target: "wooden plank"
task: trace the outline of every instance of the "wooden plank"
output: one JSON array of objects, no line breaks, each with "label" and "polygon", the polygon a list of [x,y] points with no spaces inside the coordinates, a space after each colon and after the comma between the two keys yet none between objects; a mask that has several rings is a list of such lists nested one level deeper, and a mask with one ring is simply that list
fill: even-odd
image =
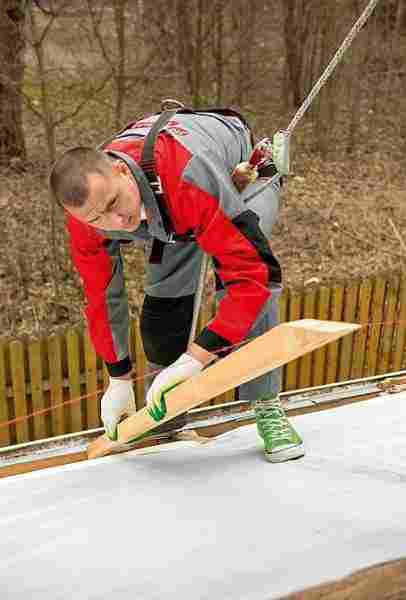
[{"label": "wooden plank", "polygon": [[393,352],[392,367],[393,371],[398,371],[405,368],[405,352],[404,354],[405,347],[406,325],[406,277],[402,277],[400,281],[398,311],[397,316],[398,322],[395,331],[395,339]]},{"label": "wooden plank", "polygon": [[62,361],[61,340],[60,336],[53,334],[48,340],[48,361],[49,375],[50,393],[51,419],[51,425],[53,436],[61,435],[69,431],[68,423],[65,422],[65,410],[62,404],[64,399],[63,390]]},{"label": "wooden plank", "polygon": [[[14,399],[15,415],[16,419],[28,416],[28,405],[26,393],[25,368],[24,359],[24,346],[22,342],[13,340],[10,344],[10,366]],[[16,423],[16,435],[17,443],[22,443],[30,440],[28,419]]]},{"label": "wooden plank", "polygon": [[88,329],[86,329],[84,333],[84,353],[85,365],[86,387],[86,399],[85,399],[87,410],[87,428],[90,429],[96,428],[100,426],[99,411],[98,380],[97,382],[97,356],[92,345]]},{"label": "wooden plank", "polygon": [[[352,361],[353,351],[352,353],[353,345],[353,335],[350,335],[341,341],[340,354],[340,361],[338,377],[338,381],[345,381],[350,379]],[[345,289],[344,321],[354,322],[356,314],[359,289],[359,283],[352,283]]]},{"label": "wooden plank", "polygon": [[[323,347],[313,352],[312,386],[317,386],[324,385],[327,373],[327,347]],[[318,288],[318,305],[316,318],[320,320],[329,320],[330,297],[331,293],[329,288],[325,287]]]},{"label": "wooden plank", "polygon": [[165,394],[167,412],[165,418],[155,421],[146,407],[118,424],[118,442],[112,442],[105,436],[100,437],[88,446],[88,458],[94,458],[108,453],[118,446],[131,440],[222,393],[260,376],[328,343],[358,329],[359,325],[315,320],[303,320],[292,323],[286,323],[276,327],[229,355]]},{"label": "wooden plank", "polygon": [[66,334],[67,359],[68,367],[69,393],[71,403],[69,404],[70,422],[70,431],[73,432],[81,431],[83,429],[82,416],[81,395],[80,374],[80,356],[79,337],[77,332],[73,329],[69,329]]},{"label": "wooden plank", "polygon": [[[284,390],[286,391],[293,390],[298,388],[298,374],[299,360],[293,360],[285,367],[285,379]],[[301,313],[302,295],[297,292],[292,292],[289,294],[288,313],[288,321],[295,321],[301,318]]]},{"label": "wooden plank", "polygon": [[[328,345],[326,356],[326,368],[325,383],[327,384],[334,383],[338,380],[339,359],[340,341],[335,341]],[[334,321],[340,321],[343,319],[344,303],[344,286],[340,285],[341,286],[336,286],[331,290],[330,313],[330,319]]]},{"label": "wooden plank", "polygon": [[6,466],[0,466],[0,479],[8,477],[54,467],[61,466],[67,464],[71,464],[82,461],[87,460],[87,455],[85,451],[79,451],[81,452],[70,453],[48,458],[39,459],[28,462],[17,463]]},{"label": "wooden plank", "polygon": [[368,564],[361,569],[357,569],[344,577],[309,588],[304,589],[286,597],[285,600],[404,600],[406,596],[406,558],[402,557],[398,559],[382,562],[372,565]]},{"label": "wooden plank", "polygon": [[[306,388],[311,386],[312,370],[313,358],[312,354],[309,353],[300,358],[299,363],[299,373],[298,388],[301,389]],[[306,292],[304,297],[303,308],[303,318],[316,318],[316,288]]]},{"label": "wooden plank", "polygon": [[[34,414],[38,411],[42,411],[46,408],[43,390],[42,360],[41,351],[41,342],[37,340],[29,343],[28,348],[29,367],[31,387],[32,408]],[[44,439],[49,436],[48,435],[44,413],[33,416],[33,432],[35,440]]]},{"label": "wooden plank", "polygon": [[384,312],[379,349],[379,353],[377,365],[377,373],[382,374],[388,372],[390,369],[393,341],[394,324],[396,312],[400,280],[398,276],[387,282],[385,298]]},{"label": "wooden plank", "polygon": [[6,368],[5,357],[6,347],[6,343],[0,343],[0,447],[11,445],[11,433],[9,425],[1,425],[10,419],[8,409],[7,391]]},{"label": "wooden plank", "polygon": [[359,292],[359,297],[357,309],[356,322],[357,322],[365,326],[354,334],[353,359],[351,369],[351,378],[354,379],[362,378],[363,376],[366,354],[366,345],[368,329],[367,325],[369,320],[370,309],[372,293],[372,284],[371,280],[366,280],[361,282]]},{"label": "wooden plank", "polygon": [[376,374],[379,344],[381,334],[386,285],[386,280],[379,278],[374,280],[373,287],[372,301],[370,315],[371,321],[368,330],[365,376],[371,376]]}]

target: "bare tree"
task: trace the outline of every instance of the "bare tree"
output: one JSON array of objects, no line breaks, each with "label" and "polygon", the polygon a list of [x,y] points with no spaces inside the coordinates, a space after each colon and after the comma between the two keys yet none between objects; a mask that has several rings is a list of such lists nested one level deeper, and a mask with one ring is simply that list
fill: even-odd
[{"label": "bare tree", "polygon": [[[236,50],[237,64],[235,100],[239,106],[243,106],[245,101],[247,92],[254,84],[253,80],[254,72],[252,63],[256,36],[256,25],[259,14],[257,3],[253,1],[247,4],[244,0],[240,0],[232,4],[233,8],[233,16],[236,39]],[[255,77],[259,74],[255,72]]]},{"label": "bare tree", "polygon": [[[110,74],[102,73],[100,80],[94,79],[90,84],[86,78],[86,73],[80,73],[81,67],[79,59],[75,69],[83,76],[77,83],[72,77],[69,66],[56,68],[50,57],[50,47],[49,38],[52,29],[64,15],[64,11],[70,6],[70,0],[65,0],[54,4],[52,10],[45,11],[33,5],[29,13],[29,39],[34,59],[34,67],[31,75],[32,79],[39,87],[39,100],[35,102],[29,94],[23,93],[24,99],[29,109],[40,121],[44,129],[50,162],[56,160],[56,130],[62,125],[76,117],[89,102],[100,93],[110,79]],[[75,89],[78,93],[78,100],[72,104],[72,102],[66,103],[65,98],[71,99],[71,95]],[[59,102],[55,102],[57,95]],[[67,73],[70,77],[66,78]]]},{"label": "bare tree", "polygon": [[318,46],[315,42],[319,33],[318,24],[320,5],[318,0],[286,0],[283,4],[284,16],[284,27],[287,69],[287,74],[294,106],[299,107],[303,100],[313,78],[315,57],[318,51]]},{"label": "bare tree", "polygon": [[21,0],[4,0],[0,5],[0,62],[2,72],[0,78],[0,162],[10,164],[16,159],[24,159],[26,155],[25,141],[22,125],[22,103],[21,92],[24,74],[24,61],[25,39],[24,35],[25,13],[25,3]]},{"label": "bare tree", "polygon": [[216,89],[215,96],[217,105],[221,105],[223,100],[224,88],[224,43],[225,27],[224,18],[225,14],[223,0],[216,0],[214,9],[215,17],[215,26],[213,38],[213,56],[215,67],[215,83]]},{"label": "bare tree", "polygon": [[182,0],[177,0],[176,9],[176,29],[179,34],[178,45],[178,62],[179,68],[183,70],[185,78],[194,107],[198,107],[202,101],[201,92],[203,83],[202,79],[203,73],[203,57],[205,50],[204,46],[205,26],[204,27],[205,18],[204,11],[206,7],[206,0],[193,0],[193,10],[186,10]]},{"label": "bare tree", "polygon": [[[109,74],[103,76],[100,82],[90,85],[81,80],[82,96],[74,103],[63,104],[63,91],[69,99],[71,89],[75,89],[73,85],[64,79],[65,74],[63,69],[56,70],[49,56],[49,39],[52,29],[63,15],[70,2],[66,0],[57,3],[53,1],[46,10],[40,5],[32,5],[29,11],[28,22],[28,36],[33,58],[33,67],[30,76],[38,89],[38,100],[25,92],[21,93],[28,108],[40,122],[43,128],[47,145],[49,162],[56,161],[57,151],[56,132],[61,125],[74,118],[106,84],[109,79]],[[58,212],[54,202],[50,198],[50,238],[52,253],[54,293],[55,298],[58,302],[60,295],[59,284],[60,276],[58,230],[62,227],[58,221]],[[58,104],[56,94],[60,100]]]},{"label": "bare tree", "polygon": [[[115,129],[121,128],[124,116],[126,102],[130,97],[133,106],[137,95],[141,98],[149,79],[148,73],[152,72],[156,59],[164,55],[161,42],[161,33],[165,31],[165,23],[160,21],[156,14],[160,15],[159,5],[154,6],[154,14],[145,16],[145,8],[141,2],[137,3],[135,7],[126,0],[114,0],[110,2],[97,2],[93,0],[86,0],[88,12],[91,23],[91,30],[87,33],[96,41],[106,69],[110,76],[113,86],[113,97],[111,103]],[[110,4],[113,14],[113,20],[112,24],[109,15]],[[106,36],[106,29],[113,25],[113,36],[111,30]],[[145,20],[149,21],[145,28]]]}]

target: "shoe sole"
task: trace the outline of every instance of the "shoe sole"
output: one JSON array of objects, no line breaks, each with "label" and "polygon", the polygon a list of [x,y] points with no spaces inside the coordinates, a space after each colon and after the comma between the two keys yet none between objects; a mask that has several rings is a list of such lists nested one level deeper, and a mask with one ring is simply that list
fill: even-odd
[{"label": "shoe sole", "polygon": [[299,458],[305,455],[304,443],[291,448],[282,450],[278,452],[270,453],[269,454],[265,453],[266,459],[270,462],[282,462]]}]

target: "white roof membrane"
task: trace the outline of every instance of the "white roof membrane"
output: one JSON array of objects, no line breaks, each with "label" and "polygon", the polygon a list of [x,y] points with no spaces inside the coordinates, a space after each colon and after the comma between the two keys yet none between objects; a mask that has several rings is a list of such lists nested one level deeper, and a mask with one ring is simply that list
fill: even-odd
[{"label": "white roof membrane", "polygon": [[293,591],[341,577],[361,567],[406,555],[406,393],[383,397],[327,411],[298,416],[291,419],[304,438],[307,454],[302,460],[273,465],[264,460],[255,426],[246,426],[222,436],[203,446],[183,441],[142,456],[133,452],[0,480],[0,597],[10,600],[91,600],[96,599],[135,600],[272,600]]}]

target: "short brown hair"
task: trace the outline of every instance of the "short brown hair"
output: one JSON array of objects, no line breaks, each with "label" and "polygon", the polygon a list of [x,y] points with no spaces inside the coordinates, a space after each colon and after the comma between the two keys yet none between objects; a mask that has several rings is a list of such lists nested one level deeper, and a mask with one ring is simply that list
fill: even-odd
[{"label": "short brown hair", "polygon": [[88,174],[95,173],[105,176],[111,174],[111,161],[105,153],[99,150],[88,147],[79,146],[68,150],[56,161],[51,170],[49,178],[49,187],[51,192],[57,203],[61,206],[79,207],[84,205],[89,195]]}]

